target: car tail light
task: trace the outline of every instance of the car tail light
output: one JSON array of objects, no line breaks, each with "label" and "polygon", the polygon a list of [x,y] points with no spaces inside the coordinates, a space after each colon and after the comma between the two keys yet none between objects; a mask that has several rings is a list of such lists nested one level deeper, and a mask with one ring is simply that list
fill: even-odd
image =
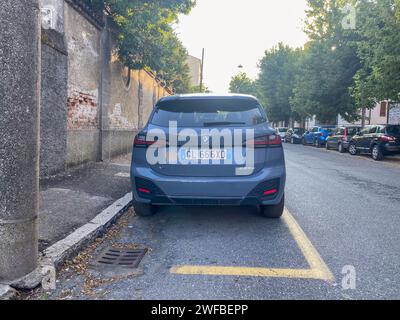
[{"label": "car tail light", "polygon": [[[157,140],[148,140],[145,134],[137,134],[134,140],[134,146],[137,147],[145,147],[150,146],[154,144],[159,140],[155,139]],[[167,141],[166,144],[167,145],[168,145]]]},{"label": "car tail light", "polygon": [[254,140],[247,141],[247,145],[248,144],[254,145],[255,148],[265,147],[272,146],[276,146],[274,147],[281,146],[282,144],[282,139],[279,135],[275,134],[273,135],[269,135],[255,138]]},{"label": "car tail light", "polygon": [[382,136],[378,139],[380,139],[380,141],[385,142],[392,142],[396,140],[392,137],[388,136]]},{"label": "car tail light", "polygon": [[138,192],[140,193],[149,194],[152,192],[148,189],[144,188],[138,188]]},{"label": "car tail light", "polygon": [[268,196],[276,194],[278,191],[277,189],[272,189],[268,190],[264,191],[263,195],[264,194],[266,196]]}]

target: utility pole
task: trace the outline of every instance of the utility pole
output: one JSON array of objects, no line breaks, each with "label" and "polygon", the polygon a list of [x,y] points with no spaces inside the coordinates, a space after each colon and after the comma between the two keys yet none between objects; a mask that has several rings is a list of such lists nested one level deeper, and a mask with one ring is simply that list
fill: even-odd
[{"label": "utility pole", "polygon": [[202,52],[201,68],[200,77],[200,93],[204,92],[203,91],[203,86],[204,70],[204,62],[205,50],[203,47]]},{"label": "utility pole", "polygon": [[39,138],[40,74],[40,45],[39,5],[38,0],[2,0],[0,7],[0,19],[1,23],[0,34],[0,117],[0,282],[6,283],[24,276],[35,270],[37,266],[38,250],[37,221],[38,206]]}]

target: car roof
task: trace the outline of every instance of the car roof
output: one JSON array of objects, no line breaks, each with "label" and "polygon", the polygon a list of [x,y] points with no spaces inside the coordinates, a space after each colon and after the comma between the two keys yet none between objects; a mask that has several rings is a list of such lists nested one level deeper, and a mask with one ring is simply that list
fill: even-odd
[{"label": "car roof", "polygon": [[251,95],[239,94],[202,94],[199,93],[195,94],[183,94],[167,96],[160,99],[159,102],[179,101],[190,100],[217,100],[219,99],[224,100],[228,99],[247,100],[251,101],[258,102],[257,98]]}]

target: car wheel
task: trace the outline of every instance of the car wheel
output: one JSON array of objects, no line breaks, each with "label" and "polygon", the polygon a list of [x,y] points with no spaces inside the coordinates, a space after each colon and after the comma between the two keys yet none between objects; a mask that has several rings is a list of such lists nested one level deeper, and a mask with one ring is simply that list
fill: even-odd
[{"label": "car wheel", "polygon": [[344,148],[342,143],[339,143],[338,145],[338,149],[339,153],[345,153],[345,148]]},{"label": "car wheel", "polygon": [[352,142],[349,146],[349,153],[354,156],[358,154],[358,151],[355,144],[353,143]]},{"label": "car wheel", "polygon": [[379,149],[379,145],[374,145],[372,151],[372,158],[376,161],[382,161],[384,157],[382,152],[380,148]]},{"label": "car wheel", "polygon": [[304,138],[302,140],[302,145],[305,146],[306,146],[306,142]]},{"label": "car wheel", "polygon": [[133,203],[133,207],[136,214],[141,217],[147,217],[152,216],[157,212],[156,207],[150,204],[141,203],[134,201]]},{"label": "car wheel", "polygon": [[283,196],[281,201],[277,205],[273,205],[261,206],[261,212],[264,217],[272,219],[278,219],[282,217],[284,211],[285,197],[286,196]]},{"label": "car wheel", "polygon": [[314,141],[314,145],[316,148],[320,148],[321,144],[320,146],[320,142],[319,139],[317,139]]}]

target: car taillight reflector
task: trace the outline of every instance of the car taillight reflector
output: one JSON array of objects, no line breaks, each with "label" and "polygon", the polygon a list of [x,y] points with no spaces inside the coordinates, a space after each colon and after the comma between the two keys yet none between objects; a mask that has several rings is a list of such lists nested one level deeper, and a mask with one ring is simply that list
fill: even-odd
[{"label": "car taillight reflector", "polygon": [[148,189],[144,188],[138,188],[138,192],[148,194],[149,194],[152,192]]},{"label": "car taillight reflector", "polygon": [[267,196],[272,195],[277,193],[277,189],[270,189],[272,190],[268,190],[264,191],[264,195]]}]

